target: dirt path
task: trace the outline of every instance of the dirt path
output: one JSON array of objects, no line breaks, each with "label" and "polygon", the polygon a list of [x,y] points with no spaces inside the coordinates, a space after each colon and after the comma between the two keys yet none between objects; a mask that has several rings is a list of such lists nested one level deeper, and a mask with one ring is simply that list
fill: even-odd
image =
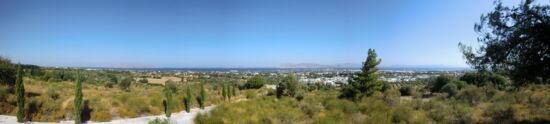
[{"label": "dirt path", "polygon": [[[193,122],[193,118],[199,113],[207,112],[211,110],[217,106],[214,105],[206,107],[202,110],[198,108],[191,109],[190,113],[183,111],[175,113],[172,113],[171,117],[170,118],[171,122],[175,124],[192,124]],[[147,116],[134,118],[122,119],[118,119],[112,120],[108,122],[97,122],[89,121],[88,124],[146,124],[150,121],[155,120],[153,119],[159,118],[163,119],[166,118],[164,114],[160,115],[152,116]],[[18,124],[15,116],[0,115],[0,124]],[[74,120],[68,120],[70,121],[50,122],[32,122],[32,124],[74,124]]]}]

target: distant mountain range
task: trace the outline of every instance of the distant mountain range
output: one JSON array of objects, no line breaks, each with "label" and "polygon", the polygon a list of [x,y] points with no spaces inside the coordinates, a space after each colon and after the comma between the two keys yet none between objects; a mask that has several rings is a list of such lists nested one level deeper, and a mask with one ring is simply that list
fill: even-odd
[{"label": "distant mountain range", "polygon": [[349,63],[343,64],[336,64],[326,65],[322,64],[308,63],[300,63],[296,64],[283,64],[276,67],[279,68],[358,68],[362,66],[359,64],[353,64]]},{"label": "distant mountain range", "polygon": [[[324,64],[308,63],[299,63],[297,64],[283,64],[279,66],[276,67],[279,68],[360,68],[363,66],[360,64],[354,64],[350,63],[340,64],[332,64],[328,65]],[[442,65],[391,65],[389,66],[378,66],[382,69],[469,69],[469,67],[454,66]]]}]

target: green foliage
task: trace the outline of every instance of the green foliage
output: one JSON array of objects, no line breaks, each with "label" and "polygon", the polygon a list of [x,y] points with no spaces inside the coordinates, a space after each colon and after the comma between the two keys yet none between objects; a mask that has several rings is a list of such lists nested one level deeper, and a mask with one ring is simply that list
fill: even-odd
[{"label": "green foliage", "polygon": [[247,80],[248,81],[244,84],[243,89],[256,89],[260,88],[265,84],[267,83],[267,80],[262,77],[263,76],[257,75],[253,77]]},{"label": "green foliage", "polygon": [[363,64],[363,66],[360,73],[353,77],[349,79],[349,84],[344,87],[341,97],[348,98],[356,100],[360,99],[361,97],[368,96],[372,95],[374,92],[381,91],[383,87],[383,84],[379,81],[378,80],[379,76],[377,73],[378,69],[375,67],[380,64],[381,60],[378,58],[376,53],[374,49],[369,49],[368,51],[368,55],[366,60]]},{"label": "green foliage", "polygon": [[169,89],[170,90],[172,91],[170,92],[176,92],[178,90],[175,82],[171,80],[167,80],[165,83],[165,87]]},{"label": "green foliage", "polygon": [[231,94],[232,96],[236,96],[238,91],[237,92],[237,88],[236,87],[232,87]]},{"label": "green foliage", "polygon": [[75,111],[74,113],[75,115],[74,116],[75,124],[79,124],[83,121],[81,119],[82,107],[81,105],[83,102],[82,84],[80,78],[80,74],[81,73],[77,72],[76,77],[75,94],[74,105],[75,103],[74,110]]},{"label": "green foliage", "polygon": [[205,105],[205,101],[207,97],[206,94],[206,92],[204,88],[204,85],[201,85],[200,88],[200,94],[198,98],[197,98],[199,103],[199,107],[202,109],[204,109]]},{"label": "green foliage", "polygon": [[453,96],[457,94],[459,91],[459,90],[458,86],[454,83],[449,83],[445,84],[441,89],[441,92],[447,93],[449,96]]},{"label": "green foliage", "polygon": [[148,84],[148,80],[145,78],[143,78],[138,81],[138,82],[146,84],[147,82]]},{"label": "green foliage", "polygon": [[293,97],[297,94],[299,86],[298,81],[294,75],[292,74],[290,74],[284,78],[278,85],[276,91],[277,97],[280,98],[284,96],[288,96]]},{"label": "green foliage", "polygon": [[404,96],[409,96],[413,94],[413,92],[415,92],[414,86],[408,85],[401,87],[399,89],[401,95]]},{"label": "green foliage", "polygon": [[227,93],[228,95],[227,90],[227,86],[226,85],[222,85],[222,96],[223,100],[228,100],[228,96]]},{"label": "green foliage", "polygon": [[25,114],[24,116],[25,110],[25,92],[23,80],[23,72],[21,67],[20,64],[17,68],[17,74],[15,83],[16,87],[16,91],[15,91],[17,98],[17,105],[18,109],[17,114],[17,121],[21,123],[25,121],[24,120]]},{"label": "green foliage", "polygon": [[245,93],[246,98],[248,99],[252,99],[256,98],[257,92],[256,90],[246,90]]},{"label": "green foliage", "polygon": [[119,84],[119,88],[123,90],[128,91],[131,84],[134,80],[134,79],[130,77],[125,77],[127,78],[122,79]]},{"label": "green foliage", "polygon": [[[449,93],[449,95],[453,94],[450,92],[455,91],[457,91],[467,86],[466,82],[459,80],[455,77],[450,75],[441,75],[437,77],[436,78],[429,81],[427,87],[432,93],[439,92],[444,92]],[[453,84],[446,87],[446,91],[442,91],[444,86],[448,84]],[[457,93],[455,92],[454,92],[455,94]],[[455,90],[452,89],[457,89]]]},{"label": "green foliage", "polygon": [[184,99],[185,109],[188,113],[189,113],[192,106],[192,98],[193,100],[191,88],[188,86],[187,85],[186,95]]},{"label": "green foliage", "polygon": [[459,44],[464,56],[469,64],[479,71],[505,72],[513,79],[516,86],[532,83],[550,83],[550,45],[548,42],[550,38],[548,34],[550,34],[550,6],[547,5],[533,4],[533,0],[524,0],[519,6],[507,7],[502,5],[501,1],[497,1],[495,9],[488,13],[481,16],[479,23],[475,24],[474,29],[479,35],[478,41],[481,45],[475,53],[470,46]]},{"label": "green foliage", "polygon": [[148,122],[148,124],[170,124],[170,121],[168,119],[164,119],[156,118],[153,120]]},{"label": "green foliage", "polygon": [[165,85],[164,89],[165,105],[165,111],[166,117],[170,118],[172,111],[172,92],[173,92],[168,85]]},{"label": "green foliage", "polygon": [[14,86],[16,81],[16,70],[14,64],[11,63],[11,60],[4,58],[0,56],[0,84],[11,86]]},{"label": "green foliage", "polygon": [[233,89],[231,85],[230,84],[227,88],[227,95],[229,100],[231,100],[232,95],[233,93]]},{"label": "green foliage", "polygon": [[466,73],[459,79],[469,84],[475,85],[479,87],[484,86],[493,86],[501,90],[508,89],[509,85],[510,87],[511,82],[508,78],[502,75],[494,73],[482,72],[469,72],[471,73]]}]

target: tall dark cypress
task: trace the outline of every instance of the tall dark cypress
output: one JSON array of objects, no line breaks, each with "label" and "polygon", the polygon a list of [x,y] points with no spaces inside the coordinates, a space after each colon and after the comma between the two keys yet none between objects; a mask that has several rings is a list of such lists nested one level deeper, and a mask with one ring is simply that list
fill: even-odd
[{"label": "tall dark cypress", "polygon": [[191,90],[189,86],[187,86],[187,93],[185,99],[184,103],[185,102],[186,111],[189,113],[190,112],[190,108],[193,106],[191,106],[192,102],[192,98],[193,99]]},{"label": "tall dark cypress", "polygon": [[81,118],[82,108],[81,108],[83,96],[82,89],[82,85],[81,83],[79,71],[77,71],[76,78],[75,95],[74,103],[75,105],[74,110],[75,110],[74,114],[75,118],[74,117],[75,123],[76,124],[80,124],[81,122]]},{"label": "tall dark cypress", "polygon": [[166,107],[165,110],[166,117],[170,118],[169,117],[171,116],[172,102],[172,90],[167,86],[169,85],[165,85],[165,89],[164,89],[166,106],[164,107]]},{"label": "tall dark cypress", "polygon": [[203,85],[201,85],[200,95],[199,100],[200,100],[199,104],[201,109],[204,109],[205,106],[206,94],[205,90]]},{"label": "tall dark cypress", "polygon": [[25,95],[24,96],[25,91],[22,77],[23,77],[21,65],[18,65],[17,69],[16,82],[16,89],[17,105],[18,109],[17,114],[17,121],[21,123],[24,122],[24,115]]},{"label": "tall dark cypress", "polygon": [[227,90],[226,85],[222,85],[222,97],[224,101],[227,99],[227,93],[226,88]]}]

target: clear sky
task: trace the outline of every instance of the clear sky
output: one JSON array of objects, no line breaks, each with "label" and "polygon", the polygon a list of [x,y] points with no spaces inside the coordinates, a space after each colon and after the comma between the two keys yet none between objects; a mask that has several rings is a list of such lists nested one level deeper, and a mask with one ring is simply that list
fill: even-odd
[{"label": "clear sky", "polygon": [[429,65],[466,66],[457,45],[461,42],[475,45],[477,36],[473,29],[474,23],[478,21],[481,14],[493,9],[492,0],[301,0],[120,0],[65,1],[49,0],[24,1],[19,0],[0,0],[0,55],[21,63],[48,66],[142,67],[264,67],[300,63],[335,64],[349,63],[358,64],[365,60],[368,48],[375,48],[384,66],[401,65]]}]

